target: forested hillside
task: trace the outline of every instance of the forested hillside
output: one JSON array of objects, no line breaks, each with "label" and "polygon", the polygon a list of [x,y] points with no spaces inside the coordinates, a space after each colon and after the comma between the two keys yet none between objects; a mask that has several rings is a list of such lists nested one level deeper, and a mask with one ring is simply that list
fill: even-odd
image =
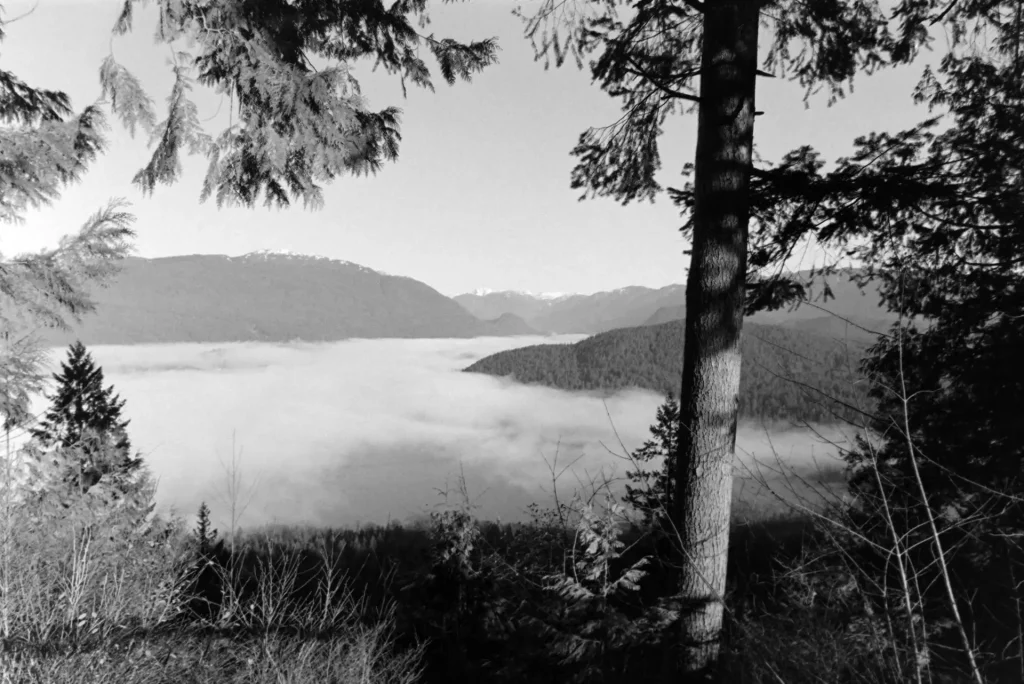
[{"label": "forested hillside", "polygon": [[[506,313],[515,314],[539,331],[592,334],[641,325],[652,325],[684,319],[685,286],[677,284],[657,289],[636,286],[591,294],[535,295],[523,292],[478,292],[459,295],[453,298],[477,318],[490,320]],[[869,330],[884,330],[896,318],[881,304],[877,282],[871,282],[862,287],[849,279],[852,272],[843,271],[827,278],[815,277],[805,271],[796,275],[800,281],[814,283],[808,293],[809,301],[795,308],[787,306],[774,311],[760,311],[745,319],[755,323],[799,327],[830,336],[849,337],[864,341],[875,338],[871,333],[845,324],[846,319]],[[822,296],[826,279],[832,292],[827,302]]]},{"label": "forested hillside", "polygon": [[[741,417],[753,419],[827,422],[857,413],[844,406],[869,406],[865,384],[856,371],[867,345],[859,342],[843,343],[800,330],[748,323],[744,327],[742,347],[743,355],[740,404]],[[518,382],[543,385],[568,390],[614,390],[637,387],[677,396],[681,377],[684,322],[674,321],[664,324],[616,330],[596,335],[574,344],[537,345],[501,352],[477,361],[464,371],[514,378]]]},{"label": "forested hillside", "polygon": [[452,338],[530,334],[534,332],[525,322],[511,315],[492,321],[479,321],[458,304],[422,282],[409,278],[385,274],[357,264],[307,255],[254,253],[243,256],[196,255],[151,259],[129,258],[108,288],[94,290],[98,310],[68,331],[49,330],[45,337],[50,344],[62,347],[78,339],[89,345],[194,342],[265,341],[332,341],[350,338]]}]

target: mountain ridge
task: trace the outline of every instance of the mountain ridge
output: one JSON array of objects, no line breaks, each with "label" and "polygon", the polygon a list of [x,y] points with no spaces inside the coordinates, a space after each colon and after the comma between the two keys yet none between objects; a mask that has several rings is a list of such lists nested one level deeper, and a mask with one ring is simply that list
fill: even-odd
[{"label": "mountain ridge", "polygon": [[[494,318],[504,313],[513,313],[522,318],[532,327],[544,332],[597,334],[614,329],[662,323],[682,319],[685,308],[685,285],[673,284],[658,288],[633,286],[587,295],[577,294],[545,299],[526,292],[476,290],[452,298],[478,318]],[[753,323],[803,327],[829,334],[838,333],[840,325],[856,339],[873,339],[873,335],[867,333],[858,326],[872,330],[884,330],[894,318],[881,304],[877,284],[868,284],[863,290],[849,279],[848,273],[841,273],[828,279],[834,297],[827,302],[806,303],[796,308],[759,312],[745,319]],[[823,320],[813,323],[807,321],[828,316],[834,312],[833,321]],[[847,319],[855,324],[849,327],[840,319]]]},{"label": "mountain ridge", "polygon": [[560,333],[598,333],[617,328],[640,325],[662,306],[682,300],[686,289],[684,285],[670,285],[656,290],[638,285],[590,294],[572,294],[548,298],[543,298],[524,292],[511,291],[489,292],[482,294],[466,293],[452,298],[477,318],[488,319],[507,313],[513,313],[521,317],[531,326],[543,332]]},{"label": "mountain ridge", "polygon": [[[254,341],[331,341],[352,338],[458,338],[569,333],[598,334],[612,330],[669,322],[683,317],[685,286],[676,284],[654,289],[636,285],[592,294],[540,293],[505,291],[447,297],[425,283],[341,259],[282,250],[259,250],[236,256],[199,254],[154,258],[128,257],[110,286],[91,288],[98,309],[68,331],[46,331],[44,340],[58,345],[79,339],[88,344],[117,344]],[[819,308],[804,306],[794,311],[761,312],[746,320],[755,323],[776,324],[850,339],[869,340],[874,337],[857,326],[877,331],[886,328],[891,317],[850,283],[835,283],[837,299],[829,303],[854,324],[823,318]]]},{"label": "mountain ridge", "polygon": [[[745,319],[745,323],[772,325],[778,325],[785,328],[798,329],[834,339],[842,339],[859,342],[873,343],[879,334],[884,332],[894,320],[895,316],[891,315],[877,317],[821,315],[811,318],[801,318],[794,320],[780,319],[765,311],[766,315],[756,314]],[[674,321],[683,321],[685,314],[685,306],[661,307],[642,325],[656,325]]]},{"label": "mountain ridge", "polygon": [[87,344],[123,344],[255,341],[332,341],[351,338],[469,337],[531,333],[528,324],[510,319],[487,322],[471,316],[463,307],[424,283],[408,277],[391,275],[352,262],[320,256],[262,251],[237,256],[217,255],[181,255],[151,259],[131,256],[122,262],[120,271],[107,286],[89,288],[98,309],[68,331],[46,330],[41,337],[52,345],[64,345],[78,339]]}]

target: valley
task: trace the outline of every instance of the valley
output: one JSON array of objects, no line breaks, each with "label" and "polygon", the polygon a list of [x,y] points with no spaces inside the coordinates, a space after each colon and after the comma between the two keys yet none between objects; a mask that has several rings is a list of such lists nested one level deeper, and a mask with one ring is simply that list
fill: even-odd
[{"label": "valley", "polygon": [[[586,473],[605,472],[621,480],[628,465],[624,457],[643,442],[663,397],[676,393],[681,371],[683,332],[680,286],[657,289],[634,287],[591,295],[477,294],[447,298],[424,283],[347,262],[312,256],[263,252],[237,257],[202,255],[161,259],[130,259],[109,287],[93,291],[100,308],[71,331],[48,334],[55,361],[70,340],[84,340],[126,402],[133,440],[160,481],[159,505],[190,516],[204,500],[222,517],[224,467],[238,451],[256,489],[245,522],[341,526],[423,518],[439,501],[436,490],[463,472],[472,491],[479,493],[480,516],[521,521],[529,504],[548,495],[551,459],[557,454],[562,463],[580,459],[564,477],[569,492]],[[850,325],[821,325],[821,311],[808,308],[751,318],[745,326],[738,467],[773,458],[773,444],[787,465],[804,474],[840,483],[837,444],[848,444],[848,407],[868,404],[856,367],[871,339],[847,333]],[[737,472],[736,497],[750,510],[778,510],[780,502],[765,493],[753,474]],[[842,315],[873,320],[861,292],[840,288],[834,306]]]},{"label": "valley", "polygon": [[[481,374],[460,372],[468,363],[549,338],[491,338],[472,339],[358,340],[330,343],[256,343],[93,346],[90,351],[124,401],[132,439],[159,482],[157,501],[162,509],[191,517],[203,500],[211,506],[215,524],[226,529],[226,468],[236,454],[245,488],[255,487],[241,524],[247,529],[269,524],[345,527],[422,519],[444,502],[437,492],[463,474],[485,520],[522,521],[531,502],[550,503],[550,464],[557,455],[561,465],[579,459],[559,484],[568,497],[580,479],[601,471],[621,479],[628,466],[622,454],[644,442],[661,396],[646,390],[619,391],[606,396],[519,384]],[[739,433],[736,495],[746,510],[780,507],[752,477],[758,462],[777,468],[773,447],[782,462],[813,478],[819,468],[834,476],[836,448],[822,439],[846,443],[851,436],[838,428],[816,425],[822,436],[795,425],[766,425],[747,417]],[[582,335],[554,337],[560,343],[580,342]],[[55,362],[64,350],[54,349]]]},{"label": "valley", "polygon": [[1024,681],[1024,380],[1016,363],[1024,330],[1023,126],[1024,18],[1021,2],[684,2],[570,3],[277,0],[0,0],[0,224],[4,224],[0,260],[0,684],[726,684],[992,684]]},{"label": "valley", "polygon": [[[186,342],[290,341],[325,342],[354,338],[459,338],[563,334],[595,334],[623,328],[654,325],[683,319],[684,285],[672,285],[657,289],[636,286],[589,294],[536,295],[516,292],[490,292],[445,296],[426,283],[408,277],[384,273],[356,263],[321,256],[263,250],[239,256],[204,254],[149,259],[130,257],[123,261],[119,272],[105,286],[88,288],[98,309],[67,331],[44,330],[45,339],[56,346],[79,339],[86,344],[152,344]],[[877,290],[869,287],[863,292],[841,273],[828,280],[836,298],[797,308],[759,313],[747,318],[751,323],[780,326],[854,342],[870,341],[894,319],[878,302]]]}]

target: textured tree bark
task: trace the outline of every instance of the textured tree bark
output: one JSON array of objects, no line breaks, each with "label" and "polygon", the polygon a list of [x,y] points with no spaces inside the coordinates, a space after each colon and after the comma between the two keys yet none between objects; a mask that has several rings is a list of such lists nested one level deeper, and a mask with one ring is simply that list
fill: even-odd
[{"label": "textured tree bark", "polygon": [[676,681],[713,681],[717,676],[725,590],[741,359],[739,346],[743,317],[749,211],[749,183],[751,171],[759,14],[760,2],[753,0],[706,0],[695,170],[695,207],[691,262],[687,280],[685,343],[681,392],[679,450],[675,460],[676,500],[675,521],[679,535],[681,572],[679,600],[682,613],[680,643],[672,665]]}]

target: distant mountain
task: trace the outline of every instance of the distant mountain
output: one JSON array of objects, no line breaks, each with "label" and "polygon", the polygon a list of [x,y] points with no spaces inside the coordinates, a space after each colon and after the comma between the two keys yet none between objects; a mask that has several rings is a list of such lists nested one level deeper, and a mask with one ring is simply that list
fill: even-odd
[{"label": "distant mountain", "polygon": [[657,325],[668,322],[685,320],[685,305],[680,305],[676,306],[668,306],[660,308],[642,324],[646,326],[653,325]]},{"label": "distant mountain", "polygon": [[[826,302],[820,298],[820,288],[812,294],[813,298],[811,302],[802,304],[794,310],[787,308],[769,312],[760,312],[749,319],[764,324],[779,324],[828,317],[832,314],[862,323],[870,321],[887,320],[895,320],[895,316],[889,313],[881,302],[880,287],[878,283],[869,283],[862,289],[849,279],[849,275],[840,273],[828,278],[828,282],[833,296]],[[801,273],[801,277],[806,277],[806,273]]]},{"label": "distant mountain", "polygon": [[528,322],[540,329],[561,333],[581,332],[588,333],[599,333],[614,329],[640,325],[662,306],[681,302],[685,295],[685,287],[681,285],[672,285],[658,289],[636,286],[588,295],[577,295],[569,298],[554,300],[546,311]]},{"label": "distant mountain", "polygon": [[[877,339],[878,333],[884,333],[893,321],[893,316],[868,318],[854,317],[839,317],[835,315],[824,314],[811,318],[797,317],[793,320],[789,320],[772,312],[761,312],[749,318],[744,322],[767,324],[771,321],[782,327],[802,330],[833,339],[872,343]],[[645,321],[644,325],[656,325],[668,322],[685,320],[685,306],[676,307],[663,307]],[[822,313],[819,309],[807,308]]]},{"label": "distant mountain", "polygon": [[[479,318],[495,318],[505,313],[513,313],[538,330],[562,333],[596,333],[624,327],[658,324],[682,319],[685,311],[685,285],[672,285],[662,288],[631,287],[588,295],[534,295],[524,292],[495,292],[483,290],[453,298]],[[826,302],[816,299],[793,310],[761,312],[747,319],[752,323],[806,326],[830,335],[846,325],[842,321],[807,323],[812,319],[835,318],[831,313],[873,330],[884,330],[893,318],[881,305],[877,287],[868,286],[863,291],[842,273],[828,279],[835,297]],[[850,335],[870,339],[870,334],[859,331]]]},{"label": "distant mountain", "polygon": [[502,316],[491,322],[478,320],[457,303],[423,283],[410,278],[389,275],[350,262],[288,253],[255,252],[244,256],[198,255],[152,259],[128,258],[111,286],[92,291],[98,308],[70,333],[50,331],[47,337],[52,344],[63,345],[78,338],[87,344],[254,341],[328,341],[356,337],[426,338],[526,334],[531,331],[523,321]]},{"label": "distant mountain", "polygon": [[661,307],[681,304],[685,290],[683,285],[671,285],[660,289],[636,286],[588,295],[570,294],[533,295],[529,293],[509,291],[499,292],[481,291],[459,295],[453,298],[478,318],[493,318],[505,313],[512,313],[522,318],[531,326],[541,331],[557,333],[597,333],[619,328],[641,325]]},{"label": "distant mountain", "polygon": [[470,293],[458,295],[452,298],[476,317],[483,320],[492,320],[507,314],[514,315],[528,322],[541,314],[562,297],[571,297],[575,295],[534,294],[529,292],[511,291],[496,291],[481,289]]},{"label": "distant mountain", "polygon": [[[743,354],[740,399],[741,417],[774,420],[799,420],[829,422],[852,413],[841,405],[871,406],[862,383],[857,384],[856,364],[863,355],[867,345],[855,342],[846,344],[801,330],[750,323],[744,325],[741,345]],[[569,390],[594,390],[613,391],[630,387],[649,389],[660,393],[677,395],[681,375],[684,322],[674,322],[616,330],[593,336],[574,344],[535,345],[502,352],[480,359],[464,371],[506,377],[522,383],[543,385]]]},{"label": "distant mountain", "polygon": [[850,318],[846,320],[835,316],[826,315],[818,317],[784,322],[783,327],[806,331],[835,340],[847,340],[872,344],[877,338],[879,333],[885,333],[893,322],[893,318]]},{"label": "distant mountain", "polygon": [[520,295],[535,299],[544,300],[553,300],[573,296],[573,293],[556,292],[538,293],[534,293],[527,291],[507,290],[501,291],[484,288],[478,288],[470,294],[480,297],[485,297],[491,295]]},{"label": "distant mountain", "polygon": [[533,328],[520,317],[514,314],[506,313],[493,320],[483,321],[488,335],[499,336],[538,335],[540,332]]}]

